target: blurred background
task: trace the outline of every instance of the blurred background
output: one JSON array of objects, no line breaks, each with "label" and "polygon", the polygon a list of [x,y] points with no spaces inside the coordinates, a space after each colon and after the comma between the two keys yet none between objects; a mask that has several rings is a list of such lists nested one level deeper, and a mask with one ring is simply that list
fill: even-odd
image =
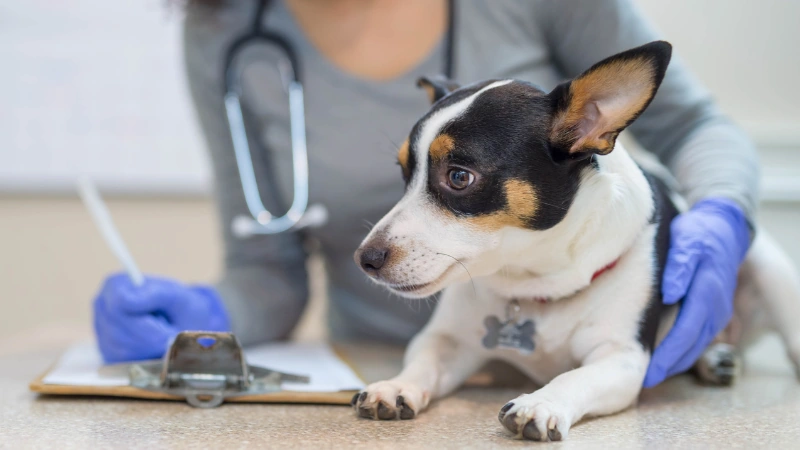
[{"label": "blurred background", "polygon": [[[221,250],[214,208],[209,197],[210,169],[185,87],[180,49],[180,14],[158,0],[110,1],[0,0],[0,233],[0,340],[10,336],[34,343],[91,335],[91,301],[104,275],[120,267],[102,241],[73,188],[77,174],[88,173],[96,179],[123,236],[143,270],[188,281],[213,281],[220,270]],[[723,109],[751,134],[761,153],[764,169],[760,220],[800,265],[800,242],[797,238],[800,219],[800,62],[798,56],[800,2],[781,0],[671,0],[636,0],[716,97]],[[319,262],[311,261],[314,280],[312,307],[301,328],[316,334],[324,302]]]}]

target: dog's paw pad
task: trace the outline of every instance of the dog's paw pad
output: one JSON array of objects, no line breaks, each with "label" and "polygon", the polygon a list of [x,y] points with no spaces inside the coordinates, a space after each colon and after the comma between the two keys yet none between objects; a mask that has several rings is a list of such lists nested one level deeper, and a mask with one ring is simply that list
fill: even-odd
[{"label": "dog's paw pad", "polygon": [[518,434],[519,427],[517,423],[517,417],[516,413],[512,413],[504,416],[501,420],[503,426],[514,434]]},{"label": "dog's paw pad", "polygon": [[406,420],[413,419],[419,411],[427,405],[427,394],[414,385],[392,381],[385,381],[369,385],[364,391],[353,396],[351,403],[359,417],[380,420]]},{"label": "dog's paw pad", "polygon": [[361,407],[357,407],[359,417],[368,419],[372,419],[374,418],[373,409],[369,408]]},{"label": "dog's paw pad", "polygon": [[537,441],[541,440],[542,436],[536,425],[535,420],[530,420],[523,428],[522,432],[522,436],[526,439]]},{"label": "dog's paw pad", "polygon": [[389,408],[384,402],[378,402],[377,413],[378,419],[383,420],[388,420],[395,419],[396,412],[393,408]]},{"label": "dog's paw pad", "polygon": [[548,401],[535,393],[522,396],[514,401],[507,404],[501,409],[498,418],[505,428],[519,438],[536,441],[560,441],[565,439],[570,424],[566,421],[566,410],[556,402]]}]

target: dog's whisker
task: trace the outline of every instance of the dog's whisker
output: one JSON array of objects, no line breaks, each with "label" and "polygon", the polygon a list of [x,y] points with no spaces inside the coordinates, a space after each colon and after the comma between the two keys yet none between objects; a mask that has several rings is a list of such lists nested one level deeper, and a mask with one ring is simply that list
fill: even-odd
[{"label": "dog's whisker", "polygon": [[[421,302],[414,299],[410,299],[395,292],[390,290],[387,291],[389,298],[395,300],[399,299],[403,301],[404,305],[408,307],[412,312],[419,314],[421,311]],[[397,286],[401,288],[406,288],[413,287],[413,284],[403,283],[399,283]],[[373,279],[372,281],[381,286],[381,283]]]},{"label": "dog's whisker", "polygon": [[475,286],[474,280],[471,274],[464,264],[458,259],[448,254],[438,252],[435,254],[449,257],[456,261],[467,273],[470,279],[472,286],[473,290],[474,298],[477,299],[477,292]]},{"label": "dog's whisker", "polygon": [[549,203],[539,200],[538,203],[548,206],[556,208],[564,211],[568,211],[568,208],[561,206],[555,204]]},{"label": "dog's whisker", "polygon": [[400,147],[400,145],[395,142],[389,135],[385,130],[379,130],[379,131],[388,141],[391,145],[391,147],[387,150],[390,152],[394,155],[396,154]]},{"label": "dog's whisker", "polygon": [[421,305],[419,301],[415,301],[411,299],[407,299],[410,309],[414,312],[418,314],[421,312]]},{"label": "dog's whisker", "polygon": [[386,131],[387,130],[379,130],[380,133],[393,145],[397,148],[401,147],[396,143]]},{"label": "dog's whisker", "polygon": [[[426,304],[427,304],[430,311],[432,311],[434,306],[438,303],[441,296],[441,290],[440,292],[436,294],[430,299],[426,299]],[[430,302],[428,301],[431,300]]]}]

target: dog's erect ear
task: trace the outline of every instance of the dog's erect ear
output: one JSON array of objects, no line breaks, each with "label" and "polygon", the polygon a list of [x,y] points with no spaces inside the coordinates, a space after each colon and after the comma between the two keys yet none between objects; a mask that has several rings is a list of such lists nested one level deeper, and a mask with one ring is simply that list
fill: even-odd
[{"label": "dog's erect ear", "polygon": [[672,46],[664,41],[656,41],[610,57],[598,63],[575,79],[558,87],[550,94],[555,106],[549,139],[554,148],[567,158],[595,154],[607,154],[613,150],[618,134],[639,116],[650,103],[662,81],[671,56]]},{"label": "dog's erect ear", "polygon": [[425,89],[432,104],[448,94],[456,90],[460,87],[456,82],[443,76],[433,76],[431,77],[422,77],[418,79],[417,86]]}]

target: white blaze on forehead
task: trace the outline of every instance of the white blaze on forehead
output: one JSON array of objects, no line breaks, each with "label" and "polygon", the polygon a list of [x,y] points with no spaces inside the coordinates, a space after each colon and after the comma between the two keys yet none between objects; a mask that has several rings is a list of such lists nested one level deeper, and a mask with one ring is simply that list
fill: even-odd
[{"label": "white blaze on forehead", "polygon": [[428,169],[427,167],[429,147],[444,126],[451,121],[464,113],[480,95],[491,89],[503,86],[512,82],[514,80],[503,80],[489,84],[470,96],[451,105],[441,109],[434,113],[422,124],[422,128],[414,145],[417,166],[411,184],[410,193],[418,194],[424,187],[427,176]]},{"label": "white blaze on forehead", "polygon": [[[432,142],[446,124],[464,113],[473,103],[478,96],[491,89],[511,83],[514,80],[502,80],[490,84],[464,99],[439,110],[430,116],[423,124],[417,139],[413,144],[417,163],[409,188],[399,203],[376,224],[365,240],[366,243],[376,234],[391,229],[394,235],[423,235],[431,229],[430,224],[435,222],[436,217],[431,216],[431,212],[419,200],[424,193],[428,172],[428,151]],[[466,230],[460,226],[457,230],[451,230],[451,237],[460,230]],[[443,224],[439,223],[433,228],[438,229],[444,229]],[[420,223],[425,224],[420,229]]]}]

